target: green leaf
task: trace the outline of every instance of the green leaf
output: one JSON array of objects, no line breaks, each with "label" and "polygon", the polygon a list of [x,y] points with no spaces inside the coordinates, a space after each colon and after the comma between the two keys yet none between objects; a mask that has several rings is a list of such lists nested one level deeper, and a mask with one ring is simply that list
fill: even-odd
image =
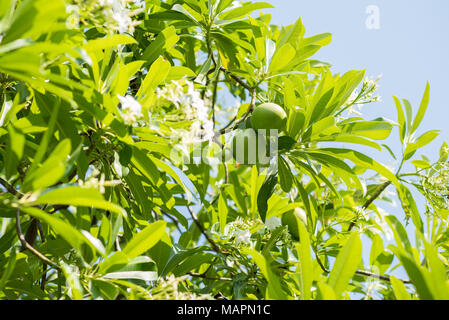
[{"label": "green leaf", "polygon": [[422,220],[416,204],[412,194],[409,189],[405,186],[401,184],[401,188],[398,191],[402,206],[404,211],[407,216],[412,218],[412,220],[416,227],[420,232],[424,232],[424,228]]},{"label": "green leaf", "polygon": [[390,280],[393,288],[393,291],[397,300],[411,300],[411,297],[406,288],[403,282],[399,280],[395,277],[394,276],[390,276]]},{"label": "green leaf", "polygon": [[398,117],[400,139],[403,144],[407,131],[407,129],[405,117],[400,100],[395,96],[393,96],[393,100],[394,99],[397,111]]},{"label": "green leaf", "polygon": [[397,188],[400,184],[396,176],[392,172],[376,161],[369,157],[359,152],[352,150],[346,149],[326,148],[322,148],[321,152],[329,153],[337,157],[350,160],[355,164],[365,168],[374,170],[392,182]]},{"label": "green leaf", "polygon": [[407,144],[406,148],[404,152],[404,157],[406,160],[410,158],[415,152],[415,151],[431,142],[440,134],[440,130],[430,130],[422,135],[414,142]]},{"label": "green leaf", "polygon": [[141,103],[143,108],[149,108],[148,104],[153,96],[154,92],[158,85],[162,83],[166,78],[168,74],[171,67],[170,62],[166,61],[161,57],[158,57],[152,64],[139,89],[136,95],[138,97],[137,100]]},{"label": "green leaf", "polygon": [[269,72],[274,73],[277,71],[283,70],[291,61],[295,56],[296,55],[296,51],[293,46],[288,43],[284,45],[276,51],[271,62]]},{"label": "green leaf", "polygon": [[358,122],[353,122],[342,126],[341,131],[345,133],[351,133],[358,136],[362,136],[368,138],[376,140],[383,140],[387,138],[390,134],[393,127],[393,125],[386,121],[356,121]]},{"label": "green leaf", "polygon": [[297,222],[300,242],[295,244],[299,259],[299,268],[301,288],[301,296],[303,300],[311,300],[311,289],[313,281],[313,269],[310,243],[309,234],[305,226],[301,220],[297,218]]},{"label": "green leaf", "polygon": [[340,142],[349,143],[368,146],[376,149],[380,151],[382,150],[381,146],[377,143],[373,141],[366,138],[357,136],[352,134],[336,134],[338,135],[333,135],[320,137],[316,137],[313,141],[332,142]]},{"label": "green leaf", "polygon": [[83,300],[83,289],[80,282],[78,273],[74,266],[71,265],[67,265],[65,262],[61,262],[62,269],[65,277],[67,286],[70,288],[69,294],[72,299],[75,300]]},{"label": "green leaf", "polygon": [[272,270],[269,262],[269,258],[265,257],[260,253],[253,249],[247,249],[245,248],[242,253],[251,255],[254,261],[260,269],[260,271],[267,281],[268,282],[267,293],[267,299],[285,300],[287,297],[282,288],[281,280]]},{"label": "green leaf", "polygon": [[336,260],[331,272],[329,276],[328,282],[329,286],[333,289],[337,297],[340,297],[355,273],[359,264],[361,263],[362,253],[362,245],[359,237],[357,233],[352,233],[348,240],[339,253]]},{"label": "green leaf", "polygon": [[324,282],[318,282],[317,285],[318,291],[318,295],[319,299],[326,300],[337,300],[338,297],[337,296],[332,287],[328,285]]},{"label": "green leaf", "polygon": [[25,136],[20,130],[15,128],[12,124],[8,126],[9,139],[7,141],[6,152],[6,156],[4,161],[5,169],[5,175],[7,179],[8,179],[16,173],[17,173],[17,167],[19,163],[22,159],[24,153],[25,143]]},{"label": "green leaf", "polygon": [[427,300],[433,300],[434,298],[432,294],[425,276],[424,272],[425,270],[416,264],[414,260],[410,256],[404,249],[390,245],[389,247],[392,252],[397,256],[401,264],[406,271],[417,292],[420,299]]},{"label": "green leaf", "polygon": [[104,279],[133,279],[145,281],[156,281],[158,278],[157,272],[151,271],[123,271],[121,272],[116,272],[108,273],[103,276]]},{"label": "green leaf", "polygon": [[[37,208],[33,207],[22,207],[20,210],[46,223],[61,237],[69,243],[72,247],[81,252],[81,248],[82,244],[86,244],[95,251],[96,249],[88,239],[79,231],[66,222]],[[98,253],[103,254],[103,251]]]},{"label": "green leaf", "polygon": [[306,125],[313,124],[319,120],[325,109],[332,97],[334,92],[334,88],[331,88],[325,93],[320,97],[316,104],[312,108],[308,110],[309,120]]},{"label": "green leaf", "polygon": [[268,176],[259,191],[257,198],[257,205],[259,213],[260,216],[263,222],[265,222],[266,215],[268,208],[268,199],[270,198],[274,191],[274,189],[277,183],[277,179],[278,179],[276,174],[275,174]]},{"label": "green leaf", "polygon": [[164,51],[174,46],[178,41],[179,37],[176,33],[176,29],[174,26],[170,26],[160,32],[157,36],[144,51],[142,55],[139,59],[144,60],[151,64],[157,58],[164,53]]},{"label": "green leaf", "polygon": [[400,247],[400,248],[404,248],[406,252],[411,253],[412,251],[412,247],[410,242],[406,231],[404,227],[400,222],[397,217],[396,217],[392,215],[387,215],[386,219],[390,226],[393,232],[396,242]]},{"label": "green leaf", "polygon": [[239,7],[226,11],[219,15],[219,19],[224,20],[233,20],[242,18],[248,15],[254,11],[259,9],[270,8],[274,8],[271,4],[263,2],[258,2],[254,3],[246,3]]},{"label": "green leaf", "polygon": [[104,50],[110,48],[116,47],[119,45],[123,45],[137,43],[137,41],[132,37],[128,35],[120,34],[114,34],[103,38],[99,38],[89,41],[83,46],[86,51],[94,52]]},{"label": "green leaf", "polygon": [[122,251],[125,255],[131,259],[135,257],[140,255],[150,249],[161,239],[165,232],[166,222],[164,221],[158,221],[151,224],[146,227],[138,233],[130,240],[126,246]]},{"label": "green leaf", "polygon": [[170,68],[169,72],[165,80],[167,82],[175,80],[179,80],[185,77],[195,77],[196,75],[190,68],[182,66],[175,66]]},{"label": "green leaf", "polygon": [[69,187],[64,187],[53,189],[40,195],[36,200],[26,203],[28,205],[44,204],[59,205],[68,205],[86,207],[92,207],[100,209],[107,210],[120,214],[126,218],[127,214],[124,209],[113,203],[106,201],[98,190],[93,188],[86,188],[74,186],[67,186]]},{"label": "green leaf", "polygon": [[225,227],[227,222],[228,208],[224,195],[224,193],[221,193],[218,200],[218,214],[220,229],[220,233],[223,234],[225,233]]},{"label": "green leaf", "polygon": [[0,291],[3,291],[3,289],[6,283],[9,279],[14,269],[16,262],[16,247],[12,247],[10,251],[10,252],[6,268],[3,273],[2,277],[0,279]]},{"label": "green leaf", "polygon": [[36,167],[35,171],[29,171],[24,181],[24,190],[38,190],[46,188],[58,182],[64,175],[66,171],[67,164],[66,163],[69,155],[71,151],[71,143],[70,139],[64,139],[57,145],[51,154],[46,161],[44,161],[40,167]]},{"label": "green leaf", "polygon": [[430,87],[430,85],[428,81],[427,83],[424,94],[417,113],[412,125],[410,133],[412,134],[416,131],[423,119],[429,103]]},{"label": "green leaf", "polygon": [[341,130],[335,126],[335,119],[332,115],[328,117],[324,118],[314,123],[313,124],[306,132],[303,139],[307,139],[309,138],[312,140],[316,139],[321,135],[331,135],[339,132]]},{"label": "green leaf", "polygon": [[280,184],[283,191],[287,193],[291,190],[293,183],[293,176],[291,172],[291,170],[288,164],[284,158],[279,156],[278,161],[278,171]]},{"label": "green leaf", "polygon": [[425,250],[425,255],[427,263],[429,267],[424,273],[426,277],[426,280],[430,287],[433,297],[438,300],[449,300],[449,282],[447,276],[447,272],[445,266],[441,260],[438,253],[437,249],[430,243],[426,240],[422,233],[419,233],[419,237],[424,244]]}]

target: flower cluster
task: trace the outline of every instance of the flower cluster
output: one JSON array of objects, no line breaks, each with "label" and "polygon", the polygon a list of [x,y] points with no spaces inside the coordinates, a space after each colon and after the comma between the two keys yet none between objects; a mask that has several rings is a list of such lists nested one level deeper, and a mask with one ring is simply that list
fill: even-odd
[{"label": "flower cluster", "polygon": [[114,186],[119,184],[122,182],[119,180],[111,180],[107,181],[106,182],[104,173],[101,174],[99,179],[98,176],[101,173],[97,170],[99,169],[94,168],[91,175],[86,181],[80,180],[78,180],[78,184],[80,187],[87,188],[93,188],[98,189],[102,195],[105,191],[105,187],[110,186]]},{"label": "flower cluster", "polygon": [[145,1],[119,0],[72,0],[70,4],[67,7],[67,11],[70,15],[67,21],[68,26],[72,28],[78,28],[80,22],[89,23],[97,26],[101,28],[105,31],[115,31],[121,33],[133,33],[134,29],[138,22],[132,19],[132,17],[142,12],[145,6]]},{"label": "flower cluster", "polygon": [[250,228],[254,227],[255,221],[246,221],[239,217],[236,220],[229,223],[225,226],[224,236],[229,239],[233,239],[236,245],[250,246],[252,245],[251,238],[251,233]]},{"label": "flower cluster", "polygon": [[433,168],[428,175],[422,178],[422,184],[426,197],[430,203],[438,208],[449,210],[449,162],[440,162],[433,166]]},{"label": "flower cluster", "polygon": [[281,226],[281,219],[278,217],[270,217],[270,218],[266,220],[265,225],[268,230],[274,230],[280,226]]},{"label": "flower cluster", "polygon": [[186,80],[180,81],[173,81],[169,84],[160,88],[157,88],[156,93],[158,100],[156,104],[157,107],[174,106],[178,115],[178,120],[186,120],[190,122],[190,126],[188,130],[182,129],[173,129],[173,133],[181,138],[181,143],[184,145],[188,145],[205,141],[210,141],[214,137],[213,122],[209,117],[210,109],[207,105],[206,101],[202,98],[199,92],[195,88],[193,82]]},{"label": "flower cluster", "polygon": [[170,275],[164,279],[162,278],[158,280],[157,285],[150,290],[149,294],[149,298],[153,300],[211,300],[214,298],[207,294],[197,295],[192,292],[180,290],[180,283],[181,283],[187,280],[189,276],[175,277],[174,275]]},{"label": "flower cluster", "polygon": [[355,89],[345,103],[344,102],[343,108],[346,109],[349,115],[353,114],[357,115],[361,115],[362,105],[373,102],[377,102],[381,101],[381,97],[375,93],[378,89],[378,82],[381,77],[380,75],[375,79],[369,78],[365,78],[362,84],[362,89]]},{"label": "flower cluster", "polygon": [[139,102],[133,97],[129,95],[127,95],[123,97],[119,95],[116,96],[119,98],[121,104],[121,108],[120,113],[122,118],[127,125],[133,125],[135,124],[137,120],[141,119],[143,116],[142,112],[142,108]]}]

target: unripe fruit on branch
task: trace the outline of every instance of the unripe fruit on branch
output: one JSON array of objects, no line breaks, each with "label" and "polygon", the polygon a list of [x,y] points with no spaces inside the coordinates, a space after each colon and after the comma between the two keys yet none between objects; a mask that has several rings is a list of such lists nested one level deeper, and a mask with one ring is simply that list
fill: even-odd
[{"label": "unripe fruit on branch", "polygon": [[240,164],[252,164],[269,165],[270,146],[267,138],[263,135],[252,129],[240,129],[236,131],[235,135],[233,138],[231,146],[232,154],[233,158]]},{"label": "unripe fruit on branch", "polygon": [[287,115],[281,106],[273,103],[263,103],[254,109],[251,118],[251,122],[252,128],[256,129],[272,129],[283,130],[285,127],[287,119]]},{"label": "unripe fruit on branch", "polygon": [[305,212],[302,208],[294,208],[296,209],[284,213],[281,220],[283,225],[288,227],[289,232],[294,240],[298,241],[300,240],[299,235],[299,231],[298,222],[299,224],[301,220],[304,225],[307,225],[307,216]]}]

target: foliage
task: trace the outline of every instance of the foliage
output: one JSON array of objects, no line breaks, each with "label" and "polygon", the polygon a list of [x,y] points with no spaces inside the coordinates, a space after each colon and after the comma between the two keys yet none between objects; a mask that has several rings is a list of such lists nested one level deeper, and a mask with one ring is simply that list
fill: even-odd
[{"label": "foliage", "polygon": [[[410,102],[393,97],[398,116],[396,121],[381,118],[366,120],[358,113],[359,106],[380,100],[375,94],[378,80],[365,79],[365,70],[333,74],[328,63],[312,59],[316,52],[331,41],[330,33],[306,37],[301,18],[291,26],[282,27],[270,24],[270,15],[257,11],[273,7],[265,2],[235,2],[231,0],[155,0],[137,1],[113,0],[91,1],[1,0],[0,7],[0,295],[1,299],[211,299],[224,296],[229,299],[344,299],[360,297],[386,299],[449,299],[448,194],[449,183],[448,146],[443,144],[437,163],[424,156],[416,158],[418,150],[435,139],[439,131],[432,130],[418,136],[417,131],[429,104],[429,84],[415,117]],[[256,105],[269,102],[282,106],[287,115],[286,127],[279,136],[275,157],[277,170],[258,164],[241,164],[230,161],[181,161],[183,156],[193,158],[199,147],[225,155],[234,132],[246,124]],[[401,164],[395,172],[357,149],[358,145],[387,151]],[[381,142],[397,127],[403,148],[399,154]],[[282,216],[296,209],[298,213],[294,238],[282,221]],[[395,190],[403,208],[381,209],[382,201],[394,202]],[[414,199],[417,190],[426,200],[426,211],[421,214]],[[396,269],[405,271],[407,280],[388,276]],[[417,171],[402,172],[413,164]],[[237,106],[230,105],[229,99],[237,100]]]}]

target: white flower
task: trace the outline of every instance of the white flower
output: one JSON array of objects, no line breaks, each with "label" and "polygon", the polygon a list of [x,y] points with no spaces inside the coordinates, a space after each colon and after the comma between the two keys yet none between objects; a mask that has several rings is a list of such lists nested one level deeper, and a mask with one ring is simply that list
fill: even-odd
[{"label": "white flower", "polygon": [[251,239],[251,232],[250,234],[249,230],[242,230],[237,228],[234,232],[235,238],[236,236],[235,241],[237,245],[240,244],[250,244],[251,242],[250,237]]},{"label": "white flower", "polygon": [[103,194],[105,191],[105,187],[108,186],[114,186],[119,184],[122,182],[119,180],[113,180],[105,181],[105,177],[104,173],[101,174],[99,179],[95,176],[99,174],[95,172],[94,172],[90,178],[86,181],[85,182],[81,180],[78,181],[79,186],[83,188],[94,188],[99,190],[99,192]]},{"label": "white flower", "polygon": [[345,105],[350,105],[350,104],[354,103],[354,102],[358,96],[358,91],[356,88],[351,94],[350,96],[345,103]]},{"label": "white flower", "polygon": [[114,29],[122,33],[128,32],[133,33],[135,24],[131,18],[133,14],[128,8],[126,4],[127,1],[121,0],[100,0],[99,2],[100,6],[104,7],[104,15],[113,21],[115,25]]},{"label": "white flower", "polygon": [[126,10],[115,12],[112,14],[112,18],[116,21],[117,25],[117,29],[120,33],[124,33],[128,31],[129,29],[132,33],[133,31],[132,24],[132,20],[129,15],[127,10]]},{"label": "white flower", "polygon": [[192,123],[188,130],[174,130],[175,135],[179,136],[182,144],[193,144],[205,141],[211,141],[215,134],[213,121],[209,119],[210,109],[202,98],[200,93],[195,88],[193,82],[186,80],[179,81],[173,81],[169,84],[161,88],[156,88],[156,94],[158,98],[157,106],[163,107],[168,104],[171,104],[175,106],[186,120],[190,120]]},{"label": "white flower", "polygon": [[270,230],[273,230],[281,226],[281,219],[278,217],[271,217],[265,222],[265,226]]},{"label": "white flower", "polygon": [[133,97],[129,95],[127,95],[123,97],[119,95],[117,95],[120,101],[122,107],[121,110],[121,115],[124,121],[127,125],[131,125],[135,123],[138,119],[142,118],[142,108],[139,102]]}]

